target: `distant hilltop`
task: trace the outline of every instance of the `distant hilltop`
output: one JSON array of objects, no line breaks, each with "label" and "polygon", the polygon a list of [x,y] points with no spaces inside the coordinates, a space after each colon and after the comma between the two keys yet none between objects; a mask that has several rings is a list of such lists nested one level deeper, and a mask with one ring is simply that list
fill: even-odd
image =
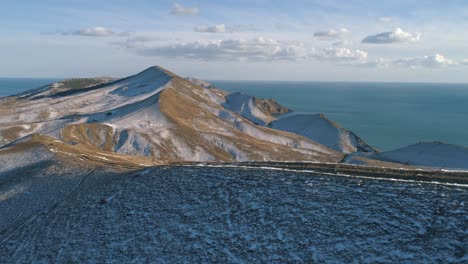
[{"label": "distant hilltop", "polygon": [[347,163],[388,167],[396,167],[421,165],[426,166],[468,168],[468,162],[448,162],[454,159],[452,153],[456,153],[458,160],[468,160],[468,149],[456,146],[456,152],[451,152],[452,146],[434,148],[434,143],[418,146],[416,151],[414,146],[394,152],[381,153],[352,132],[327,118],[322,114],[293,114],[291,110],[272,99],[258,98],[240,93],[230,93],[205,81],[194,78],[183,78],[159,66],[153,66],[135,75],[120,79],[114,79],[109,77],[69,79],[12,96],[0,98],[0,157],[11,158],[13,154],[24,153],[24,163],[34,162],[34,155],[27,154],[33,150],[44,153],[43,158],[52,156],[66,160],[126,169],[185,161],[204,162],[261,161],[295,161],[333,163]]}]

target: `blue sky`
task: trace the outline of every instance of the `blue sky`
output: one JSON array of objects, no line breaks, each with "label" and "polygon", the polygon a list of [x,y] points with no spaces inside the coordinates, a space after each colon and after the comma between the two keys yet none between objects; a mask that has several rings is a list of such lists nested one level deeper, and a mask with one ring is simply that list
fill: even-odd
[{"label": "blue sky", "polygon": [[120,0],[108,1],[71,0],[19,1],[2,0],[0,14],[0,77],[80,77],[106,75],[119,77],[132,74],[152,65],[160,65],[182,75],[208,79],[257,80],[378,81],[427,82],[468,82],[468,1],[455,0],[437,1],[396,0],[392,1],[337,0],[269,1],[264,0],[238,1],[156,1],[144,0],[124,1]]}]

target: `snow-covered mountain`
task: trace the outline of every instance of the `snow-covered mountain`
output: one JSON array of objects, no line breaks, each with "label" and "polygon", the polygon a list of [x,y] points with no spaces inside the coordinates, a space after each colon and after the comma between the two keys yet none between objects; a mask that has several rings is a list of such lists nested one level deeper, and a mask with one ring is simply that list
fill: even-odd
[{"label": "snow-covered mountain", "polygon": [[[357,136],[320,114],[278,115],[291,111],[271,99],[262,99],[239,93],[230,94],[206,82],[192,78],[185,79],[156,65],[124,79],[113,79],[108,77],[65,80],[9,97],[0,98],[0,155],[5,162],[18,161],[23,165],[50,160],[50,155],[44,153],[44,149],[59,157],[83,162],[110,166],[122,169],[184,161],[222,162],[237,161],[305,161],[337,163],[341,162],[387,166],[402,164],[465,168],[458,163],[448,162],[455,155],[462,164],[468,156],[466,147],[455,151],[424,146],[423,149],[431,148],[430,155],[412,155],[414,149],[380,153]],[[42,155],[33,155],[38,148]],[[434,162],[435,155],[442,162]],[[408,155],[417,159],[408,159]]]},{"label": "snow-covered mountain", "polygon": [[157,164],[178,161],[235,161],[258,160],[291,160],[334,162],[341,161],[343,154],[302,136],[258,125],[229,107],[229,98],[224,91],[201,87],[160,67],[151,67],[140,73],[126,78],[104,82],[95,79],[97,85],[69,86],[57,83],[15,96],[0,99],[0,147],[14,148],[20,145],[35,143],[47,145],[54,152],[84,160],[102,163],[115,163],[124,160],[138,164]]}]

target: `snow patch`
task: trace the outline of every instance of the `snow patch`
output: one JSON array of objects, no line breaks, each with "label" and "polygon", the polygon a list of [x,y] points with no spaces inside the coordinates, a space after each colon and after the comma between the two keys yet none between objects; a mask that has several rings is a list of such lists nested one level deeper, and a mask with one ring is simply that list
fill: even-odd
[{"label": "snow patch", "polygon": [[256,124],[262,125],[263,126],[267,124],[268,117],[260,110],[254,105],[254,97],[240,93],[233,93],[225,97],[227,101],[221,105],[225,108],[239,114],[240,115]]},{"label": "snow patch", "polygon": [[411,165],[457,169],[468,169],[468,148],[439,142],[427,142],[425,143],[419,143],[395,150],[376,154],[371,156],[372,158],[381,160],[401,163]]},{"label": "snow patch", "polygon": [[325,117],[323,114],[296,114],[280,118],[269,123],[268,127],[275,129],[286,131],[298,134],[330,148],[345,153],[352,153],[361,150],[370,150],[370,147],[353,133],[339,126]]}]

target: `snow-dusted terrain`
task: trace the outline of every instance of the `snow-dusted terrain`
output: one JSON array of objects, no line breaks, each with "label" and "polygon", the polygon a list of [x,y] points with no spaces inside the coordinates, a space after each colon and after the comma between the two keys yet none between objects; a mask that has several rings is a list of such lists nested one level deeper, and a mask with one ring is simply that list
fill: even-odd
[{"label": "snow-dusted terrain", "polygon": [[[3,225],[0,234],[0,263],[73,263],[77,262],[96,263],[178,263],[182,262],[275,263],[301,262],[312,263],[468,263],[466,246],[468,242],[467,215],[468,192],[467,187],[331,176],[273,170],[193,167],[160,167],[136,172],[116,174],[103,171],[90,174],[56,176],[53,172],[30,178],[31,184],[24,186],[27,191],[0,202],[0,213]],[[5,230],[5,222],[20,218],[24,224],[14,224]],[[49,199],[36,199],[46,192]],[[18,211],[25,212],[18,216]]]},{"label": "snow-dusted terrain", "polygon": [[425,142],[423,143],[419,143],[395,150],[386,152],[377,153],[370,156],[371,158],[412,165],[431,167],[447,168],[468,170],[468,148],[460,146],[442,143],[443,142]]},{"label": "snow-dusted terrain", "polygon": [[226,97],[226,103],[222,104],[225,108],[237,113],[256,124],[265,125],[274,118],[259,110],[255,105],[254,97],[240,93],[233,93]]},{"label": "snow-dusted terrain", "polygon": [[290,110],[280,105],[271,99],[261,99],[248,95],[237,92],[228,95],[225,97],[226,101],[223,105],[225,108],[230,110],[236,113],[258,125],[266,126],[270,122],[276,119],[276,114],[288,113]]},{"label": "snow-dusted terrain", "polygon": [[[272,129],[258,125],[245,115],[236,111],[239,105],[228,107],[232,96],[217,88],[199,86],[160,67],[152,67],[140,73],[123,79],[113,80],[73,79],[53,84],[15,96],[0,98],[0,148],[17,144],[37,143],[51,146],[48,142],[52,142],[54,152],[98,163],[115,164],[123,160],[131,160],[132,166],[153,165],[177,161],[226,161],[259,160],[306,160],[328,162],[336,162],[343,158],[341,153],[301,136]],[[255,106],[250,113],[254,116],[267,117],[272,115]]]},{"label": "snow-dusted terrain", "polygon": [[375,164],[397,167],[404,164],[466,169],[468,152],[466,148],[453,146],[439,147],[436,142],[391,152],[380,153],[352,132],[344,128],[320,114],[277,115],[292,111],[271,99],[262,99],[240,93],[228,93],[209,83],[195,78],[182,78],[156,65],[124,79],[113,79],[108,77],[66,80],[13,96],[0,98],[0,155],[5,155],[10,147],[25,152],[25,158],[29,155],[27,149],[41,145],[60,156],[76,161],[113,167],[134,168],[184,161],[219,162],[244,161],[304,161],[338,163]]},{"label": "snow-dusted terrain", "polygon": [[328,119],[322,114],[298,114],[296,115],[291,115],[280,118],[269,123],[268,126],[274,129],[282,130],[298,134],[336,150],[345,153],[351,153],[359,151],[364,152],[373,152],[377,151],[367,144],[353,133],[341,127],[334,122]]},{"label": "snow-dusted terrain", "polygon": [[[390,152],[378,152],[353,133],[321,115],[276,115],[291,111],[271,99],[262,99],[238,93],[231,94],[196,78],[184,79],[160,67],[152,67],[135,75],[121,79],[102,78],[70,79],[16,95],[0,99],[0,263],[191,263],[195,262],[266,263],[468,263],[467,201],[468,148],[439,143],[421,143]],[[465,171],[438,170],[414,166],[464,169]]]}]

